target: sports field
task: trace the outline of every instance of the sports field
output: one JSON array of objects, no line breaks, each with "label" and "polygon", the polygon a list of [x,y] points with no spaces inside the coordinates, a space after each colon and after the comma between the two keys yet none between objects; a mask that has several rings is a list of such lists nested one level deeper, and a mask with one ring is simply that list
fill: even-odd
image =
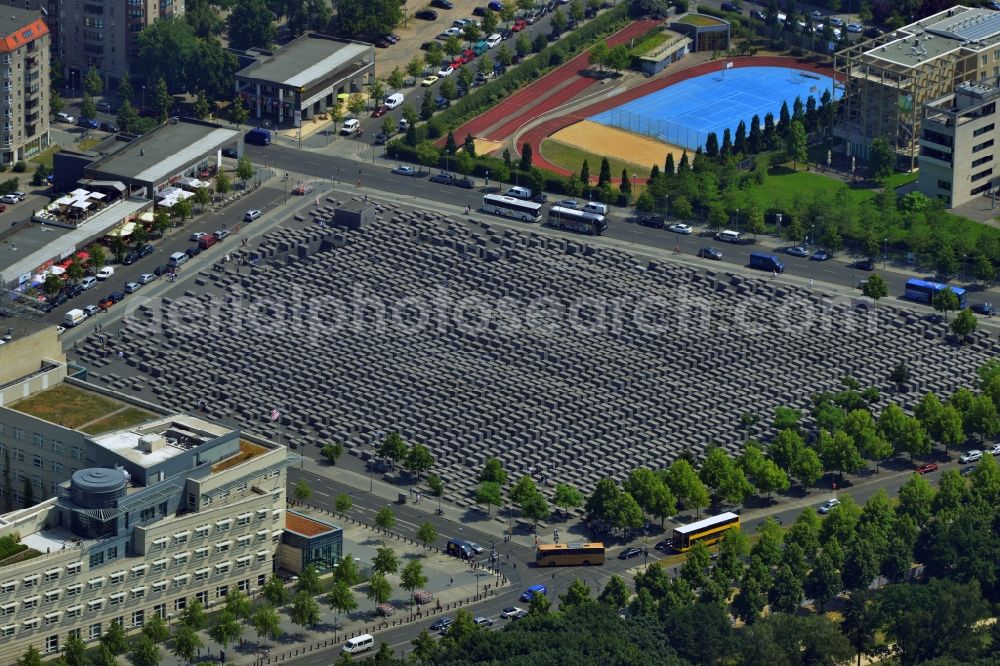
[{"label": "sports field", "polygon": [[720,62],[718,70],[682,81],[624,104],[589,117],[594,122],[657,138],[661,141],[694,150],[704,145],[708,134],[715,131],[720,140],[726,127],[734,132],[741,119],[749,128],[753,115],[759,116],[762,124],[766,113],[773,113],[777,120],[783,100],[787,101],[790,109],[796,97],[800,97],[804,105],[810,95],[818,101],[826,89],[837,95],[832,78],[816,72],[786,67],[760,66],[725,68],[725,62]]},{"label": "sports field", "polygon": [[[601,156],[612,160],[612,173],[615,178],[620,176],[620,168],[615,169],[615,162],[619,162],[631,173],[634,166],[642,167],[640,173],[644,179],[653,165],[659,165],[662,170],[668,152],[674,154],[675,163],[679,161],[684,148],[668,145],[653,138],[585,120],[558,131],[542,144],[542,154],[553,163],[574,172],[579,170],[580,165],[575,162],[583,160],[561,159],[560,151],[549,143],[554,141],[577,148],[584,152],[597,156],[597,165]],[[595,162],[591,158],[590,169],[595,169]]]}]

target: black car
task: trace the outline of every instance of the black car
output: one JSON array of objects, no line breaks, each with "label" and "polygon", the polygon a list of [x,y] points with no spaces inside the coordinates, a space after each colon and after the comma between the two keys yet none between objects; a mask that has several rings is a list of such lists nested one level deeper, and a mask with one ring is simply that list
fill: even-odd
[{"label": "black car", "polygon": [[153,271],[153,274],[157,276],[161,276],[170,272],[171,268],[168,264],[158,265]]},{"label": "black car", "polygon": [[863,35],[868,38],[873,38],[881,36],[884,32],[883,30],[877,27],[869,27],[864,31]]},{"label": "black car", "polygon": [[48,300],[46,309],[49,313],[56,308],[66,303],[68,299],[66,292],[59,292]]},{"label": "black car", "polygon": [[765,14],[758,10],[753,10],[749,13],[751,17],[757,20],[763,21],[767,20]]},{"label": "black car", "polygon": [[501,39],[503,40],[507,40],[513,37],[515,33],[509,28],[505,28],[500,31]]},{"label": "black car", "polygon": [[667,551],[672,549],[672,540],[666,539],[667,540],[662,540],[656,543],[654,547],[656,550],[663,551]]},{"label": "black car", "polygon": [[373,43],[376,47],[381,48],[385,48],[389,47],[393,43],[388,38],[384,37],[379,37],[374,40]]},{"label": "black car", "polygon": [[637,218],[637,222],[639,225],[657,229],[661,229],[665,227],[665,217],[661,215],[648,215]]},{"label": "black car", "polygon": [[155,251],[155,247],[151,244],[145,244],[139,249],[138,253],[138,257],[141,258],[151,255]]},{"label": "black car", "polygon": [[222,149],[222,155],[226,157],[237,158],[238,154],[236,148],[232,147],[227,147]]},{"label": "black car", "polygon": [[118,303],[124,300],[126,295],[124,291],[115,291],[109,295],[108,299],[115,303]]},{"label": "black car", "polygon": [[532,201],[536,203],[545,203],[548,201],[547,197],[544,193],[540,193],[532,196]]},{"label": "black car", "polygon": [[458,187],[465,189],[473,189],[475,186],[474,182],[471,179],[462,177],[464,178],[454,179],[451,183],[452,185]]},{"label": "black car", "polygon": [[875,264],[873,260],[869,259],[867,260],[859,260],[852,263],[851,267],[859,270],[868,271],[875,271]]},{"label": "black car", "polygon": [[430,4],[433,7],[448,10],[454,9],[454,4],[449,0],[432,0]]},{"label": "black car", "polygon": [[430,50],[431,46],[437,43],[435,42],[422,42],[419,48],[424,51],[426,51]]},{"label": "black car", "polygon": [[735,13],[742,14],[743,12],[742,8],[732,3],[728,2],[723,2],[720,6],[721,10]]},{"label": "black car", "polygon": [[619,555],[617,559],[625,560],[641,556],[643,553],[643,549],[636,547],[632,547],[624,549]]},{"label": "black car", "polygon": [[432,21],[436,20],[438,18],[438,14],[433,10],[427,9],[418,11],[414,14],[415,18],[423,20]]},{"label": "black car", "polygon": [[441,172],[430,177],[430,182],[438,183],[442,184],[451,185],[455,179],[453,175],[449,173]]},{"label": "black car", "polygon": [[77,296],[85,290],[81,285],[77,284],[73,284],[68,287],[65,292],[67,299],[71,299]]},{"label": "black car", "polygon": [[139,257],[136,252],[129,252],[123,257],[122,264],[127,266],[133,264]]},{"label": "black car", "polygon": [[453,619],[447,616],[440,618],[430,625],[430,629],[433,631],[444,631],[454,623]]},{"label": "black car", "polygon": [[99,129],[102,131],[113,133],[118,133],[120,129],[116,125],[108,121],[101,121]]},{"label": "black car", "polygon": [[712,247],[702,247],[698,252],[698,256],[714,260],[721,260],[723,255],[722,256],[722,252]]},{"label": "black car", "polygon": [[196,256],[201,253],[201,249],[199,245],[195,245],[185,250],[185,252],[190,259]]},{"label": "black car", "polygon": [[373,145],[383,145],[388,141],[388,136],[384,133],[378,133],[374,138]]},{"label": "black car", "polygon": [[999,313],[991,304],[987,302],[988,303],[974,304],[970,308],[973,312],[987,316],[994,316]]},{"label": "black car", "polygon": [[478,6],[474,8],[473,13],[474,16],[486,17],[488,10],[486,7]]}]

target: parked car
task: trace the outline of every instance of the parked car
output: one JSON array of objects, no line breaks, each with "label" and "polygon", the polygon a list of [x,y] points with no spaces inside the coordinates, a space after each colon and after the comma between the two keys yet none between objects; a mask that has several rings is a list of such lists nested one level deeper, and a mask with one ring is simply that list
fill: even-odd
[{"label": "parked car", "polygon": [[88,305],[83,308],[84,313],[89,317],[96,316],[100,312],[100,308],[94,305]]},{"label": "parked car", "polygon": [[21,200],[14,194],[5,194],[0,197],[0,203],[7,204],[16,204]]},{"label": "parked car", "polygon": [[[205,232],[193,232],[189,238],[189,241],[196,242],[200,241],[200,239],[209,234]],[[246,215],[245,215],[243,220],[248,221]]]},{"label": "parked car", "polygon": [[437,75],[440,79],[451,75],[455,71],[455,67],[452,65],[448,65],[438,70]]},{"label": "parked car", "polygon": [[500,616],[505,619],[517,618],[526,615],[526,611],[520,608],[516,607],[506,607],[501,610]]},{"label": "parked car", "polygon": [[372,112],[371,117],[376,118],[384,116],[389,110],[385,105],[381,105]]},{"label": "parked car", "polygon": [[384,133],[379,133],[374,136],[373,145],[380,146],[386,144],[389,137]]},{"label": "parked car", "polygon": [[473,181],[468,178],[464,177],[455,179],[451,182],[451,185],[465,189],[474,189],[475,185]]},{"label": "parked car", "polygon": [[662,215],[654,215],[642,215],[635,221],[638,225],[656,229],[663,229],[666,225],[666,218]]},{"label": "parked car", "polygon": [[428,76],[422,80],[420,85],[423,87],[429,87],[433,85],[433,84],[437,82],[438,78],[437,76],[432,75]]},{"label": "parked car", "polygon": [[96,274],[96,279],[101,281],[106,280],[110,278],[114,275],[115,271],[114,267],[110,266],[106,266],[98,270]]},{"label": "parked car", "polygon": [[869,271],[875,271],[875,266],[874,262],[870,258],[865,260],[858,260],[852,263],[850,267],[854,268],[858,270]]},{"label": "parked car", "polygon": [[[246,222],[251,222],[261,217],[262,213],[259,209],[251,209],[246,211],[243,219]],[[206,233],[201,235],[207,235]]]},{"label": "parked car", "polygon": [[129,252],[123,257],[122,262],[123,265],[128,266],[132,264],[139,258],[137,253],[133,251]]},{"label": "parked car", "polygon": [[193,258],[201,253],[202,249],[200,245],[195,245],[190,247],[184,251],[189,258]]},{"label": "parked car", "polygon": [[791,256],[800,257],[805,258],[810,256],[810,252],[807,248],[800,246],[793,246],[795,247],[790,247],[785,250],[785,253]]},{"label": "parked car", "polygon": [[92,276],[86,276],[82,278],[79,284],[85,290],[89,290],[97,284],[97,279]]},{"label": "parked car", "polygon": [[432,0],[430,4],[433,7],[448,10],[454,9],[454,4],[449,0]]},{"label": "parked car", "polygon": [[143,273],[138,277],[137,282],[141,285],[145,285],[150,283],[155,280],[156,280],[157,276],[152,273]]},{"label": "parked car", "polygon": [[429,626],[432,631],[437,631],[441,632],[445,631],[448,627],[452,625],[454,621],[451,617],[447,616],[438,619]]},{"label": "parked car", "polygon": [[215,237],[217,241],[221,241],[232,234],[228,229],[220,229],[213,232],[213,236]]},{"label": "parked car", "polygon": [[99,121],[90,118],[80,117],[77,122],[77,125],[86,129],[98,129],[100,125]]},{"label": "parked car", "polygon": [[494,623],[492,619],[482,616],[477,616],[474,620],[474,624],[479,627],[488,627],[493,625]]},{"label": "parked car", "polygon": [[970,308],[973,312],[987,316],[991,317],[997,314],[998,312],[992,305],[991,303],[987,302],[985,303],[973,304]]},{"label": "parked car", "polygon": [[819,514],[827,514],[834,508],[840,504],[839,499],[835,498],[831,498],[824,502],[817,510]]},{"label": "parked car", "polygon": [[107,113],[113,113],[113,109],[110,103],[106,101],[101,101],[96,103],[95,107],[97,111]]},{"label": "parked car", "polygon": [[722,2],[720,6],[722,11],[733,12],[733,13],[742,14],[743,12],[742,8],[730,2]]},{"label": "parked car", "polygon": [[937,471],[939,467],[937,463],[928,463],[916,468],[915,472],[919,474],[926,474],[932,472]]},{"label": "parked car", "polygon": [[960,464],[966,464],[980,461],[983,455],[982,451],[974,449],[967,452],[960,456],[959,461]]},{"label": "parked car", "polygon": [[864,25],[857,23],[849,23],[846,27],[847,32],[854,33],[862,33],[864,30]]},{"label": "parked car", "polygon": [[438,15],[436,11],[430,9],[418,10],[415,14],[414,13],[415,18],[428,21],[433,21],[437,19]]},{"label": "parked car", "polygon": [[111,133],[118,133],[120,130],[118,126],[108,121],[102,121],[100,124],[99,129],[106,132]]},{"label": "parked car", "polygon": [[831,254],[823,250],[820,250],[815,252],[809,257],[811,261],[826,261],[831,258]]},{"label": "parked car", "polygon": [[56,119],[61,122],[71,124],[75,123],[75,117],[65,112],[57,112],[56,115]]},{"label": "parked car", "polygon": [[668,228],[672,232],[684,235],[689,235],[693,233],[693,228],[689,225],[681,223],[675,223]]},{"label": "parked car", "polygon": [[442,184],[451,185],[455,178],[452,174],[444,172],[440,172],[430,177],[430,182]]},{"label": "parked car", "polygon": [[127,282],[124,287],[125,293],[130,294],[137,292],[141,287],[142,285],[136,282]]},{"label": "parked car", "polygon": [[503,3],[499,0],[490,0],[487,6],[491,11],[499,12],[503,11]]},{"label": "parked car", "polygon": [[444,109],[450,107],[450,100],[440,95],[435,98],[435,104],[438,109]]},{"label": "parked car", "polygon": [[994,456],[1000,456],[1000,444],[998,444],[986,450],[986,452]]},{"label": "parked car", "polygon": [[152,254],[155,252],[155,247],[151,244],[144,244],[137,252],[139,258],[143,258]]},{"label": "parked car", "polygon": [[391,170],[391,173],[398,175],[408,176],[413,177],[417,175],[417,170],[411,166],[403,165],[399,165]]}]

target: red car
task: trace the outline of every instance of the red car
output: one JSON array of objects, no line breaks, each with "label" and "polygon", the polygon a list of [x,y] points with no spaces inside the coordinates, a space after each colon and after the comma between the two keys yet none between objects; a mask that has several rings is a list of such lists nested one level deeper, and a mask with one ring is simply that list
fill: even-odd
[{"label": "red car", "polygon": [[451,64],[452,67],[457,70],[465,63],[463,56],[459,55],[454,58]]},{"label": "red car", "polygon": [[514,32],[518,32],[524,29],[528,26],[528,22],[524,19],[520,19],[516,20],[510,29]]},{"label": "red car", "polygon": [[928,463],[916,468],[915,472],[919,474],[926,474],[938,470],[939,466],[937,463]]},{"label": "red car", "polygon": [[462,56],[465,63],[469,63],[473,61],[476,57],[474,51],[470,49],[463,50]]},{"label": "red car", "polygon": [[372,112],[371,117],[377,118],[382,116],[386,114],[389,108],[384,105],[381,105]]}]

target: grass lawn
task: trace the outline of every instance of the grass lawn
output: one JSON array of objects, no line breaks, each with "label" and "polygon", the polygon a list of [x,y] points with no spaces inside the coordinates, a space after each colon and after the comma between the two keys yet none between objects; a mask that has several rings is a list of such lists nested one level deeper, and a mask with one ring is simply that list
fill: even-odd
[{"label": "grass lawn", "polygon": [[125,406],[118,401],[66,384],[61,384],[55,387],[40,392],[24,400],[19,401],[11,405],[11,409],[69,428],[76,428],[83,424],[99,419]]},{"label": "grass lawn", "polygon": [[683,23],[698,26],[712,26],[721,24],[721,20],[719,19],[702,15],[693,15],[689,14],[689,15],[677,21],[679,23]]},{"label": "grass lawn", "polygon": [[[790,167],[778,167],[773,169],[764,184],[756,191],[760,193],[760,199],[778,208],[788,207],[798,197],[809,199],[821,194],[832,195],[842,190],[846,190],[850,199],[858,204],[875,196],[878,190],[873,188],[852,188],[838,179],[812,172],[800,171],[792,172]],[[887,185],[891,188],[895,188],[918,179],[916,174],[893,174]]]},{"label": "grass lawn", "polygon": [[134,407],[128,407],[123,410],[109,415],[91,423],[82,429],[86,433],[92,435],[98,435],[103,433],[126,428],[157,418],[153,413]]},{"label": "grass lawn", "polygon": [[77,148],[81,150],[88,150],[93,147],[97,145],[101,142],[99,139],[91,138],[83,139],[77,142]]},{"label": "grass lawn", "polygon": [[668,40],[668,35],[662,32],[653,35],[635,45],[631,51],[631,55],[636,56],[643,56]]},{"label": "grass lawn", "polygon": [[[600,173],[600,168],[603,157],[552,139],[544,139],[541,145],[541,153],[549,161],[578,175],[584,160],[588,161],[590,175],[595,182]],[[609,158],[612,178],[619,179],[623,168],[627,170],[629,174],[636,174],[640,176],[643,186],[650,171],[649,167]],[[640,179],[636,179],[637,186]]]},{"label": "grass lawn", "polygon": [[53,168],[53,155],[60,150],[60,145],[53,145],[46,150],[31,158],[29,161],[38,164],[42,164],[50,169]]}]

